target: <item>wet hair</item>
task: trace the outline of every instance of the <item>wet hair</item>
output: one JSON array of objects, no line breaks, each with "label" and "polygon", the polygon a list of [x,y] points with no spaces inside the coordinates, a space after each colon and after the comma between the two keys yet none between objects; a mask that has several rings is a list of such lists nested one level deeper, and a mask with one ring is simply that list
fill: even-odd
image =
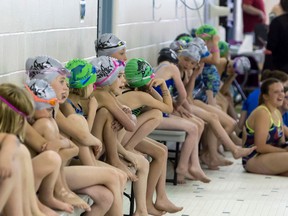
[{"label": "wet hair", "polygon": [[8,83],[4,83],[0,85],[0,98],[1,96],[0,105],[0,133],[8,133],[16,135],[22,143],[24,141],[25,125],[26,118],[32,116],[34,112],[34,103],[32,97],[23,89],[13,84]]},{"label": "wet hair", "polygon": [[263,95],[267,95],[269,94],[269,90],[270,86],[276,83],[281,83],[281,81],[277,79],[273,78],[269,78],[265,80],[262,84],[260,90],[259,101],[259,105],[263,104],[264,103],[263,96]]},{"label": "wet hair", "polygon": [[280,6],[282,7],[283,11],[288,12],[288,0],[280,0]]},{"label": "wet hair", "polygon": [[288,74],[285,73],[285,72],[278,70],[272,70],[266,69],[262,74],[261,79],[260,81],[262,82],[266,80],[266,79],[273,78],[280,80],[283,83],[288,81]]}]

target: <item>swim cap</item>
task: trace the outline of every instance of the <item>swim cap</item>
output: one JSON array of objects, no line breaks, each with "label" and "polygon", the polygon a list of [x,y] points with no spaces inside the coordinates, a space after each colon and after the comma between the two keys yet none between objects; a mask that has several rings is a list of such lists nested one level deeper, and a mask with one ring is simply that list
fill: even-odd
[{"label": "swim cap", "polygon": [[107,56],[100,56],[100,57],[93,59],[90,63],[95,67],[97,71],[96,73],[97,77],[97,81],[95,83],[96,86],[102,86],[111,85],[117,78],[120,71],[124,71],[125,63],[121,61],[111,57]]},{"label": "swim cap", "polygon": [[[26,61],[26,72],[30,79],[44,79],[51,83],[59,74],[64,75],[69,77],[70,73],[66,68],[65,69],[59,61],[51,57],[47,56],[37,56],[33,58],[28,58]],[[47,69],[51,68],[51,70]]]},{"label": "swim cap", "polygon": [[244,56],[240,56],[242,57],[237,57],[234,59],[233,60],[233,67],[234,71],[238,74],[243,74],[249,71],[251,67],[251,66],[250,62],[248,58]]},{"label": "swim cap", "polygon": [[96,72],[96,68],[90,63],[85,60],[81,59],[73,59],[68,62],[65,67],[71,71],[71,75],[69,79],[69,87],[74,88],[82,88],[87,86],[96,82],[96,77],[97,79]]},{"label": "swim cap", "polygon": [[165,59],[168,60],[168,61],[173,63],[176,64],[178,63],[178,58],[176,52],[170,48],[169,48],[165,47],[167,48],[162,48],[159,53],[159,58]]},{"label": "swim cap", "polygon": [[217,30],[212,26],[207,24],[205,24],[201,26],[196,30],[196,36],[201,38],[206,41],[206,40],[210,40],[212,37],[213,36],[217,34]]},{"label": "swim cap", "polygon": [[187,47],[187,48],[184,49],[178,53],[178,56],[184,56],[189,57],[194,60],[194,61],[199,62],[201,58],[200,52],[200,48],[196,45],[192,43],[189,43]]},{"label": "swim cap", "polygon": [[121,40],[113,34],[111,33],[105,33],[100,36],[99,39],[94,42],[96,51],[98,56],[110,56],[114,53],[125,48],[126,46],[126,42]]},{"label": "swim cap", "polygon": [[134,88],[137,87],[141,87],[147,84],[154,76],[153,70],[150,64],[145,60],[141,58],[131,58],[127,63],[125,69],[125,77],[127,81],[128,85]]},{"label": "swim cap", "polygon": [[31,79],[33,80],[29,80],[25,86],[26,88],[33,97],[35,104],[36,111],[37,110],[41,110],[53,107],[55,106],[58,100],[57,99],[56,94],[52,87],[50,86],[48,82],[42,79]]},{"label": "swim cap", "polygon": [[227,42],[223,41],[219,41],[218,43],[218,47],[220,51],[220,57],[227,57],[229,52],[229,44]]},{"label": "swim cap", "polygon": [[192,36],[187,33],[183,33],[179,35],[175,38],[175,41],[185,41],[183,42],[188,43],[192,41],[193,40]]},{"label": "swim cap", "polygon": [[174,41],[170,44],[170,48],[177,53],[184,49],[187,45],[188,44],[184,41],[178,40],[180,41]]},{"label": "swim cap", "polygon": [[201,58],[204,58],[210,55],[210,53],[208,49],[204,40],[198,37],[195,37],[192,42],[189,43],[194,44],[198,46],[200,51]]}]

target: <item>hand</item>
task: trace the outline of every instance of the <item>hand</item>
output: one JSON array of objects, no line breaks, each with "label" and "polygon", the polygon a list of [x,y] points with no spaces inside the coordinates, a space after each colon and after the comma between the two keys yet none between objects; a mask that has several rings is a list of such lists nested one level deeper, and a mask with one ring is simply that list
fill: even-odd
[{"label": "hand", "polygon": [[124,158],[131,163],[133,167],[137,170],[137,159],[135,155],[133,155],[135,154],[129,151],[126,151],[126,156],[125,154]]},{"label": "hand", "polygon": [[101,141],[97,139],[99,142],[97,142],[95,146],[92,146],[92,147],[93,152],[95,156],[96,158],[98,154],[101,153],[102,149],[102,142]]},{"label": "hand", "polygon": [[115,120],[113,120],[111,124],[111,127],[114,132],[119,131],[123,128],[123,125],[120,124],[119,121]]},{"label": "hand", "polygon": [[218,43],[220,40],[220,39],[219,35],[215,34],[217,35],[213,35],[212,38],[213,44],[216,45],[217,49],[218,47]]},{"label": "hand", "polygon": [[265,23],[266,19],[265,13],[262,11],[260,11],[258,15],[262,22]]},{"label": "hand", "polygon": [[204,67],[204,63],[202,62],[200,63],[194,68],[193,73],[192,75],[198,77],[202,72]]},{"label": "hand", "polygon": [[61,141],[57,140],[53,140],[55,141],[49,141],[46,143],[46,147],[45,150],[52,150],[56,152],[58,152],[61,147]]},{"label": "hand", "polygon": [[155,78],[156,79],[152,79],[148,85],[148,91],[151,91],[153,87],[156,87],[164,83],[165,81],[163,79]]},{"label": "hand", "polygon": [[191,118],[192,116],[192,114],[187,110],[181,106],[177,108],[177,111],[183,119],[184,118],[186,117],[187,118]]},{"label": "hand", "polygon": [[122,109],[126,114],[131,115],[132,115],[131,107],[130,109],[128,106],[122,105]]}]

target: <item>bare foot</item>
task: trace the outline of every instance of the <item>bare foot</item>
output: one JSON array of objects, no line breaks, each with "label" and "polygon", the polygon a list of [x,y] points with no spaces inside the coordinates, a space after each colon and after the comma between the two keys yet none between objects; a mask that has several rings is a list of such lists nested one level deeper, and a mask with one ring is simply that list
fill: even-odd
[{"label": "bare foot", "polygon": [[58,216],[60,215],[55,212],[55,211],[44,205],[39,201],[38,202],[38,206],[41,212],[42,212],[47,216]]},{"label": "bare foot", "polygon": [[157,216],[161,216],[165,214],[167,212],[163,211],[156,209],[154,205],[152,205],[154,204],[150,202],[148,203],[147,201],[146,207],[147,205],[147,210],[149,215]]},{"label": "bare foot", "polygon": [[208,153],[202,153],[204,154],[200,155],[200,159],[206,166],[207,164],[208,169],[213,170],[219,170],[219,166],[218,168],[219,165],[217,163],[213,162]]},{"label": "bare foot", "polygon": [[86,211],[91,211],[91,209],[89,205],[87,203],[74,193],[72,191],[68,191],[63,188],[59,191],[55,191],[55,198],[58,199],[63,202],[68,203],[78,208],[83,209]]},{"label": "bare foot", "polygon": [[170,200],[166,199],[164,200],[156,199],[155,206],[157,209],[170,213],[175,213],[180,211],[184,208],[183,207],[179,207],[173,204]]},{"label": "bare foot", "polygon": [[249,148],[245,148],[239,147],[237,146],[232,152],[232,154],[234,158],[234,159],[238,159],[242,157],[244,157],[250,154],[257,148],[256,146]]},{"label": "bare foot", "polygon": [[199,169],[195,169],[191,167],[190,169],[189,167],[189,172],[194,178],[195,176],[195,179],[200,181],[204,183],[209,183],[211,181],[205,174],[201,168]]},{"label": "bare foot", "polygon": [[60,210],[65,211],[69,213],[73,213],[74,209],[72,205],[61,201],[56,199],[57,198],[52,197],[48,197],[43,196],[39,197],[39,200],[45,205],[50,208]]},{"label": "bare foot", "polygon": [[116,167],[121,170],[127,174],[129,180],[134,182],[138,180],[138,177],[130,171],[128,167],[120,161],[118,162],[112,162],[108,164],[110,164],[115,167]]},{"label": "bare foot", "polygon": [[192,176],[190,172],[189,174],[189,171],[184,169],[178,168],[176,168],[177,178],[177,183],[181,184],[185,184],[186,183],[185,179],[193,180],[197,180],[196,179],[193,175]]}]

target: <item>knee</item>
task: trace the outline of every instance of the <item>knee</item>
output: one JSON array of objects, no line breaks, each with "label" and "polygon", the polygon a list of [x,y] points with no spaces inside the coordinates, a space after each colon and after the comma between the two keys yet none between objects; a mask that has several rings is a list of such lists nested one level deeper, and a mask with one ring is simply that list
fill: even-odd
[{"label": "knee", "polygon": [[153,117],[156,118],[154,119],[158,121],[156,122],[160,122],[159,123],[163,120],[163,116],[161,111],[157,109],[154,109],[150,111],[153,112]]},{"label": "knee", "polygon": [[139,165],[138,169],[145,171],[147,171],[148,173],[149,167],[149,162],[144,156],[140,155],[138,161]]},{"label": "knee", "polygon": [[190,135],[197,136],[198,134],[198,132],[199,130],[197,125],[193,123],[192,123],[190,124],[189,125],[187,131],[188,134]]},{"label": "knee", "polygon": [[38,156],[41,156],[47,165],[48,166],[54,169],[56,169],[56,168],[61,166],[62,161],[60,155],[58,153],[51,150],[46,150],[48,151],[45,151]]}]

